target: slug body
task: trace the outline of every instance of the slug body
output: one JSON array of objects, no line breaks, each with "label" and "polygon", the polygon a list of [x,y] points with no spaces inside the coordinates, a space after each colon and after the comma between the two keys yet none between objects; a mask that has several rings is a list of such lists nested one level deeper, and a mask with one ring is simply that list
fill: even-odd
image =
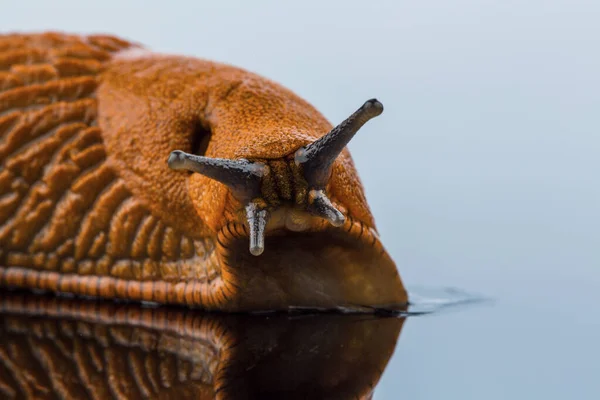
[{"label": "slug body", "polygon": [[335,130],[318,111],[290,91],[262,77],[234,67],[192,58],[156,54],[120,39],[104,36],[75,36],[52,34],[0,36],[0,285],[104,297],[178,304],[229,311],[272,310],[300,307],[314,308],[401,307],[407,303],[407,296],[395,266],[380,241],[358,177],[347,149],[341,149],[359,127],[382,110],[381,104],[372,99]]}]

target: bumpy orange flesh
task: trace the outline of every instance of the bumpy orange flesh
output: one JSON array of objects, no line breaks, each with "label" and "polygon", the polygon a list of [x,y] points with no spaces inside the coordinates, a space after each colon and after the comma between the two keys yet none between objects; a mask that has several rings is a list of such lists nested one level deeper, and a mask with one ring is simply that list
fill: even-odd
[{"label": "bumpy orange flesh", "polygon": [[78,36],[50,34],[0,36],[0,286],[20,287],[103,297],[180,304],[205,308],[235,311],[298,307],[381,306],[406,304],[406,294],[394,264],[381,245],[357,173],[346,149],[337,159],[326,191],[347,218],[345,226],[335,229],[317,220],[302,234],[276,230],[267,236],[265,254],[254,259],[247,254],[247,231],[239,215],[241,205],[224,185],[197,174],[170,170],[165,162],[171,150],[200,151],[211,157],[281,160],[328,132],[332,126],[317,110],[288,90],[260,76],[230,66],[192,58],[154,54],[118,38],[103,36]]}]

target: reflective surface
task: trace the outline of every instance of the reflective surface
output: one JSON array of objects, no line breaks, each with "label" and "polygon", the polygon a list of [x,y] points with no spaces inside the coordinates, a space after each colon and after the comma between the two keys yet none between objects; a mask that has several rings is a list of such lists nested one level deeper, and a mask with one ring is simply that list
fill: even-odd
[{"label": "reflective surface", "polygon": [[78,300],[5,292],[0,295],[0,398],[121,398],[134,399],[151,398],[244,399],[289,398],[366,399],[370,397],[392,353],[404,322],[403,318],[392,317],[388,318],[359,315],[276,315],[266,316],[216,315],[174,308],[145,308],[137,305]]},{"label": "reflective surface", "polygon": [[2,29],[100,31],[123,35],[161,51],[205,57],[243,66],[286,85],[315,105],[335,124],[367,98],[378,97],[386,111],[349,144],[385,245],[397,263],[411,294],[427,288],[455,287],[491,298],[494,302],[407,319],[395,352],[376,389],[375,399],[600,399],[600,322],[597,306],[600,302],[600,214],[599,155],[600,53],[596,50],[600,33],[600,3],[590,0],[491,1],[487,0],[378,1],[372,4],[359,1],[248,2],[244,1],[178,2],[179,6],[166,6],[164,1],[37,1],[4,3],[0,17]]}]

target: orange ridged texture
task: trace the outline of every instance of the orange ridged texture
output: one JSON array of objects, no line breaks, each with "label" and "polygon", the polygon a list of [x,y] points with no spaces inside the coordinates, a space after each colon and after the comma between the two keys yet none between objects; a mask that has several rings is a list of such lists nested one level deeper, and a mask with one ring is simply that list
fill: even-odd
[{"label": "orange ridged texture", "polygon": [[[345,235],[366,245],[378,269],[373,280],[359,267],[350,268],[347,279],[340,269],[335,279],[345,282],[338,289],[335,283],[324,283],[325,287],[334,286],[331,297],[312,301],[312,287],[288,287],[289,275],[274,278],[279,285],[270,292],[265,286],[274,279],[261,271],[257,277],[231,260],[235,241],[247,234],[237,219],[240,205],[225,186],[200,175],[171,171],[166,164],[167,155],[176,148],[193,153],[204,142],[204,154],[212,157],[280,160],[329,131],[332,125],[309,104],[278,84],[241,69],[187,57],[157,55],[126,41],[110,36],[80,36],[51,33],[0,35],[0,285],[33,288],[95,296],[182,304],[210,309],[241,310],[295,306],[406,304],[406,295],[394,264],[380,244],[362,188],[347,150],[342,153],[335,164],[327,191],[347,216]],[[330,254],[340,251],[338,244]]]}]

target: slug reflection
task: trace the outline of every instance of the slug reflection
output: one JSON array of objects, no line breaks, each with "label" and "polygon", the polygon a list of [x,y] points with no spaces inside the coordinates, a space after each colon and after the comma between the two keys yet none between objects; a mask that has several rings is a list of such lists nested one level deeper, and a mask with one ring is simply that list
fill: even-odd
[{"label": "slug reflection", "polygon": [[266,316],[216,315],[181,309],[149,308],[131,304],[120,304],[9,293],[0,293],[0,398],[91,398],[95,399],[118,398],[212,399],[293,398],[329,399],[370,398],[377,383],[392,353],[404,322],[404,318],[383,318],[361,315],[278,315]]}]

